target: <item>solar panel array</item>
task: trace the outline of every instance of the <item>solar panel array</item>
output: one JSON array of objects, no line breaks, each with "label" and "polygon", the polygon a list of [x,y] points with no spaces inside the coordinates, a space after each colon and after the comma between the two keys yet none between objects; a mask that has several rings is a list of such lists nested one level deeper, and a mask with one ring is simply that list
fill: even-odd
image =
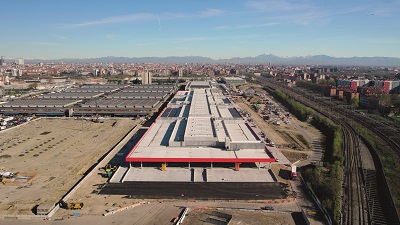
[{"label": "solar panel array", "polygon": [[96,88],[90,87],[92,88],[85,87],[80,88],[68,89],[67,89],[63,92],[65,93],[78,92],[87,92],[104,93],[110,93],[119,90],[119,88],[115,87],[111,87],[107,88],[103,87]]},{"label": "solar panel array", "polygon": [[180,112],[180,108],[166,108],[166,109],[161,116],[162,117],[176,117],[178,116]]},{"label": "solar panel array", "polygon": [[234,108],[230,108],[228,109],[231,114],[234,118],[240,118],[241,116],[238,111]]},{"label": "solar panel array", "polygon": [[169,92],[116,92],[118,93],[113,93],[108,95],[106,98],[125,99],[161,99],[165,97],[168,93]]},{"label": "solar panel array", "polygon": [[225,98],[222,98],[222,101],[226,104],[227,104],[231,103],[229,99]]},{"label": "solar panel array", "polygon": [[67,100],[41,99],[18,99],[2,104],[0,104],[0,108],[29,108],[48,107],[65,107],[79,102],[82,100]]},{"label": "solar panel array", "polygon": [[52,93],[44,95],[38,97],[38,99],[91,99],[103,95],[103,92],[62,92],[60,93]]},{"label": "solar panel array", "polygon": [[90,103],[83,104],[81,107],[84,108],[96,108],[96,106],[99,108],[153,108],[160,101],[156,100],[139,100],[119,99],[101,99],[99,100],[90,102]]}]

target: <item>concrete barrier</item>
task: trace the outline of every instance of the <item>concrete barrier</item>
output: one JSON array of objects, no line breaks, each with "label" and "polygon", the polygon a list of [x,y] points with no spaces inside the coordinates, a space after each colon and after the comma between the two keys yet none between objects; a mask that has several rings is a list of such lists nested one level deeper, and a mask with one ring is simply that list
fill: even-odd
[{"label": "concrete barrier", "polygon": [[130,168],[126,167],[120,167],[122,166],[118,167],[117,171],[113,173],[111,178],[109,182],[110,183],[121,183],[122,180],[124,180],[125,175]]},{"label": "concrete barrier", "polygon": [[189,209],[190,208],[185,208],[180,216],[179,220],[174,224],[177,225],[181,225],[179,224],[183,223],[184,219],[185,218],[187,213]]},{"label": "concrete barrier", "polygon": [[126,178],[126,176],[129,172],[129,171],[134,168],[131,167],[127,169],[123,175],[120,181],[120,183],[124,183]]},{"label": "concrete barrier", "polygon": [[0,215],[0,218],[5,219],[46,219],[49,217],[46,215]]},{"label": "concrete barrier", "polygon": [[118,212],[124,211],[124,210],[128,209],[133,208],[139,205],[141,205],[147,203],[143,201],[135,204],[130,205],[114,210],[111,211],[103,214],[103,216],[106,216],[114,214]]}]

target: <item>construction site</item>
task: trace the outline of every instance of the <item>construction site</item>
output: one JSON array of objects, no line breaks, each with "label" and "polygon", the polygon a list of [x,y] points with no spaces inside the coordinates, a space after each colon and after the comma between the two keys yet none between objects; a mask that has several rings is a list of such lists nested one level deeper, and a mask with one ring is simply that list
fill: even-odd
[{"label": "construction site", "polygon": [[55,205],[85,174],[95,163],[126,135],[138,122],[130,119],[108,119],[101,123],[97,123],[90,120],[67,118],[48,119],[40,118],[23,125],[6,130],[1,132],[0,141],[0,169],[15,174],[5,179],[0,187],[0,215],[26,215],[33,214],[32,210],[38,205],[45,204]]},{"label": "construction site", "polygon": [[[176,92],[161,109],[153,108],[155,116],[146,122],[140,119],[135,120],[114,117],[98,119],[91,113],[91,117],[61,118],[40,118],[23,125],[3,131],[0,140],[1,145],[0,156],[2,171],[13,173],[9,178],[5,178],[1,190],[0,213],[3,218],[17,218],[21,215],[41,215],[45,217],[51,210],[53,220],[72,219],[77,222],[97,224],[100,215],[104,224],[114,223],[125,224],[136,223],[140,224],[161,223],[173,224],[186,207],[194,217],[194,212],[200,212],[198,219],[191,220],[183,224],[195,224],[205,216],[213,213],[208,211],[225,206],[234,213],[236,222],[248,222],[256,218],[264,219],[268,218],[288,224],[295,224],[293,215],[278,216],[281,211],[297,212],[302,204],[313,210],[314,206],[307,201],[299,203],[293,195],[289,177],[285,176],[284,171],[291,171],[288,167],[296,158],[288,160],[277,147],[268,146],[265,141],[265,134],[273,140],[280,144],[285,142],[285,137],[278,141],[279,133],[263,120],[258,121],[254,112],[252,116],[247,115],[241,107],[250,107],[242,101],[239,108],[233,97],[224,94],[220,88],[212,86],[210,82],[192,82],[183,90]],[[125,215],[132,213],[137,217],[122,219],[112,214]],[[274,211],[263,210],[265,204],[274,205]],[[116,99],[126,94],[108,94]],[[239,213],[240,209],[246,209],[255,212]]]}]

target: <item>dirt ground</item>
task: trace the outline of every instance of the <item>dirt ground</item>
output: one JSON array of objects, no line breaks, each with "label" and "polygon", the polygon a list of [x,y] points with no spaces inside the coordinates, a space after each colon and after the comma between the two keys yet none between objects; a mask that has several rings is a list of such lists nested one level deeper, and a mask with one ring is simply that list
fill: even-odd
[{"label": "dirt ground", "polygon": [[[247,101],[241,97],[237,97],[236,102],[239,107],[251,113],[251,117],[255,123],[266,135],[266,137],[270,138],[275,144],[278,149],[287,157],[290,162],[294,162],[298,160],[303,160],[307,159],[307,155],[311,153],[311,143],[309,143],[303,135],[301,131],[297,130],[292,124],[286,124],[281,121],[281,124],[278,126],[272,123],[273,119],[270,119],[270,121],[266,121],[262,118],[262,114],[254,111],[251,103]],[[291,120],[295,122],[304,130],[311,136],[317,139],[322,139],[322,133],[310,124],[306,122],[299,121],[296,117],[291,116]],[[287,112],[287,110],[282,106],[279,103],[275,102],[282,109]],[[265,104],[260,104],[261,108],[263,108]],[[270,99],[272,97],[267,95]],[[297,146],[294,149],[293,146]],[[265,94],[265,91],[262,92]]]},{"label": "dirt ground", "polygon": [[82,178],[84,173],[102,156],[114,146],[137,122],[130,119],[107,119],[102,123],[97,123],[87,120],[78,120],[71,118],[44,119],[42,118],[0,133],[0,170],[17,173],[16,179],[9,179],[6,184],[0,184],[0,213],[10,215],[14,214],[33,215],[32,210],[36,205],[47,202],[53,204],[60,200],[63,195],[76,184],[78,180]]},{"label": "dirt ground", "polygon": [[223,221],[226,221],[226,219],[217,216],[213,216],[213,212],[218,212],[228,214],[232,216],[232,218],[229,224],[235,225],[244,224],[254,225],[277,224],[295,224],[292,217],[290,213],[286,214],[280,213],[278,214],[273,212],[269,212],[262,210],[243,211],[237,210],[220,210],[198,209],[199,210],[194,209],[189,211],[184,221],[183,225],[197,225],[206,224],[207,219],[211,218]]}]

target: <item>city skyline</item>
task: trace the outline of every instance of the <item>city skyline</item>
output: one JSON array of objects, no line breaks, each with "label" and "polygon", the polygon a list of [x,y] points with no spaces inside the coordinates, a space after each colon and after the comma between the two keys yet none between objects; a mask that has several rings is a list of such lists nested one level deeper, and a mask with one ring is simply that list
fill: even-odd
[{"label": "city skyline", "polygon": [[8,1],[3,3],[4,10],[0,17],[3,22],[3,34],[0,38],[0,55],[10,58],[44,58],[49,59],[72,58],[89,58],[109,56],[132,57],[202,56],[214,59],[253,56],[269,53],[279,56],[301,56],[325,54],[335,57],[372,57],[376,56],[393,57],[400,57],[400,47],[399,32],[400,19],[396,12],[400,5],[400,1],[364,1],[356,0],[348,2],[296,1],[283,0],[214,2],[210,1],[196,1],[186,2],[174,1],[162,2],[152,1],[139,4],[128,1],[108,2],[87,1],[83,2],[73,1],[55,3],[47,0],[37,2],[25,1]]}]

